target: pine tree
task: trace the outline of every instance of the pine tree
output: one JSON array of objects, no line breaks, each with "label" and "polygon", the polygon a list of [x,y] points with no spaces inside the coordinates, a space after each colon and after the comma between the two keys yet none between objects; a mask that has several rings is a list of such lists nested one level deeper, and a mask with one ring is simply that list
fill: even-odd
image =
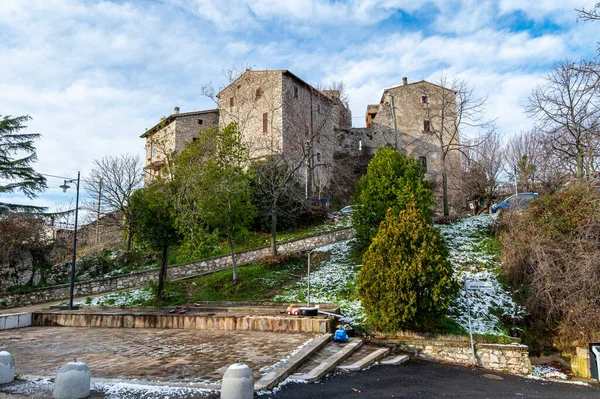
[{"label": "pine tree", "polygon": [[429,329],[444,314],[457,287],[452,278],[453,272],[451,264],[447,259],[448,252],[437,229],[430,224],[422,215],[413,196],[403,211],[398,212],[390,208],[375,237],[363,258],[363,266],[358,277],[358,291],[369,320],[379,331],[397,331],[401,329]]},{"label": "pine tree", "polygon": [[352,201],[356,205],[353,217],[353,224],[356,230],[356,236],[360,248],[364,250],[370,245],[372,239],[377,233],[377,228],[386,215],[388,208],[393,207],[397,212],[403,209],[413,196],[416,200],[418,209],[426,220],[431,220],[431,208],[434,204],[433,197],[429,182],[424,181],[424,171],[421,165],[415,160],[404,155],[389,147],[378,148],[374,157],[369,163],[367,173],[361,177]]},{"label": "pine tree", "polygon": [[[34,142],[41,135],[30,133],[18,133],[27,126],[22,124],[31,119],[28,115],[12,118],[8,116],[0,117],[0,178],[8,183],[0,183],[0,195],[20,192],[29,198],[37,198],[37,192],[46,189],[46,179],[40,174],[34,171],[32,165],[37,158]],[[0,200],[0,213],[11,211],[40,211],[44,209],[40,207],[7,203]]]}]

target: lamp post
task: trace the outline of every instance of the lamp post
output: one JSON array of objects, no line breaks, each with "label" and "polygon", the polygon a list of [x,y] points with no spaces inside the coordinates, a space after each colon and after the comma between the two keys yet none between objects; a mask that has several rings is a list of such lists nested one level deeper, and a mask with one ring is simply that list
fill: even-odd
[{"label": "lamp post", "polygon": [[308,255],[308,288],[307,303],[307,307],[310,307],[310,273],[311,259],[312,253],[318,248],[314,248],[316,249],[311,250]]},{"label": "lamp post", "polygon": [[73,310],[74,289],[75,277],[76,257],[77,235],[78,211],[79,190],[80,182],[80,172],[77,173],[77,179],[65,179],[63,185],[59,186],[65,193],[70,186],[66,183],[76,183],[76,198],[75,219],[73,239],[73,248],[72,261],[71,274],[70,287],[69,306],[69,310]]}]

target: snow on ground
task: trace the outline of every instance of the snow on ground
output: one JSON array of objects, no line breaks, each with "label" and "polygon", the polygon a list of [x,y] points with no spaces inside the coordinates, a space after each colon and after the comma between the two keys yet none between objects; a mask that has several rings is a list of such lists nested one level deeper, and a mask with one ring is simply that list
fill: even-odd
[{"label": "snow on ground", "polygon": [[[335,303],[339,305],[341,313],[345,316],[344,322],[355,324],[362,324],[365,320],[364,311],[358,299],[347,299],[355,289],[357,267],[351,257],[352,240],[327,245],[316,249],[315,252],[330,252],[330,259],[321,261],[317,269],[310,272],[310,303]],[[301,303],[307,302],[308,296],[308,275],[286,287],[275,297],[274,301],[282,302]]]},{"label": "snow on ground", "polygon": [[75,301],[73,305],[82,306],[112,306],[116,307],[125,306],[132,306],[139,305],[153,298],[154,294],[150,287],[143,288],[127,291],[116,292],[92,298],[88,298],[82,301]]},{"label": "snow on ground", "polygon": [[[465,279],[469,280],[489,282],[492,286],[491,290],[469,292],[473,333],[504,335],[500,321],[496,314],[517,318],[525,314],[525,310],[513,301],[511,293],[505,289],[498,280],[498,273],[500,265],[497,259],[497,254],[485,245],[490,225],[495,222],[495,216],[484,215],[467,218],[450,225],[438,225],[450,252],[450,258],[455,270],[455,277],[462,285]],[[457,321],[462,327],[468,330],[467,298],[463,288],[451,307],[451,317]]]},{"label": "snow on ground", "polygon": [[555,378],[564,380],[568,379],[567,375],[555,368],[547,365],[532,365],[532,375],[543,378]]}]

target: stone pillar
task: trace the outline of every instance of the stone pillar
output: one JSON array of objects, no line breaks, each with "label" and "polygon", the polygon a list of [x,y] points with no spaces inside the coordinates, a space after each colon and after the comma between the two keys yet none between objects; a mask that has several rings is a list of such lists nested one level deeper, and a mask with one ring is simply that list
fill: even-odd
[{"label": "stone pillar", "polygon": [[72,362],[69,362],[60,369],[55,380],[53,395],[53,399],[78,399],[87,397],[90,393],[91,375],[88,367],[83,362],[76,361]]},{"label": "stone pillar", "polygon": [[0,384],[4,384],[12,382],[14,380],[15,370],[15,365],[14,360],[12,356],[9,352],[4,351],[0,351]]},{"label": "stone pillar", "polygon": [[223,378],[221,388],[221,399],[250,399],[254,398],[254,378],[250,367],[241,363],[237,363],[230,366],[226,371]]}]

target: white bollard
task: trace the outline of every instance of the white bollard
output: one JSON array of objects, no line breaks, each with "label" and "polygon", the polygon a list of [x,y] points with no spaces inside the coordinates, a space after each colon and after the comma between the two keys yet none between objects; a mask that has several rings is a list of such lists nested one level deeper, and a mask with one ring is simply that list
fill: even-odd
[{"label": "white bollard", "polygon": [[88,367],[83,362],[75,361],[73,362],[69,362],[60,369],[55,380],[53,394],[53,398],[58,399],[78,399],[87,397],[90,393],[91,375]]},{"label": "white bollard", "polygon": [[223,378],[221,388],[221,399],[252,399],[254,396],[254,379],[252,371],[249,366],[241,363],[237,363],[230,366],[226,371]]},{"label": "white bollard", "polygon": [[4,384],[12,382],[14,380],[15,370],[15,365],[14,360],[12,356],[9,352],[4,351],[0,351],[0,384]]}]

